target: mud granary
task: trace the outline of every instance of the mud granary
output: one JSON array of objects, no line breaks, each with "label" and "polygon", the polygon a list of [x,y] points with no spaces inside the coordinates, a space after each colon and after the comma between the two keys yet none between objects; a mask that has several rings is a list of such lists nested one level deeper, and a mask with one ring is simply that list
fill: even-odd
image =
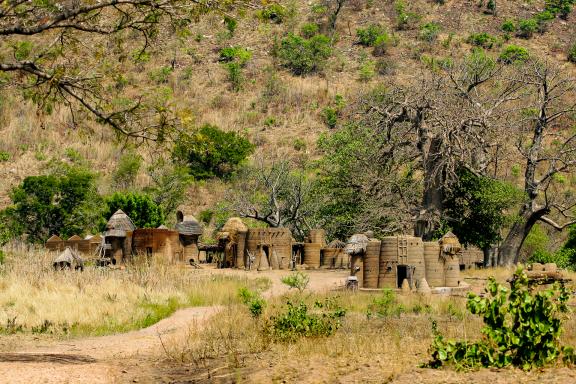
[{"label": "mud granary", "polygon": [[[390,288],[394,289],[402,287],[402,283],[406,280],[412,289],[417,289],[424,280],[431,287],[458,287],[460,283],[460,270],[473,267],[483,256],[482,252],[476,249],[463,250],[456,236],[451,233],[448,233],[438,241],[425,242],[421,238],[412,236],[391,236],[380,239],[370,238],[363,235],[356,235],[352,237],[350,242],[355,246],[348,246],[347,250],[351,255],[351,274],[356,275],[361,288]],[[467,263],[461,265],[461,259]],[[461,257],[465,255],[465,260]]]},{"label": "mud granary", "polygon": [[182,211],[178,211],[176,229],[170,229],[164,226],[156,228],[137,228],[127,214],[118,209],[110,218],[102,235],[91,236],[84,239],[74,236],[65,241],[57,236],[53,236],[47,241],[46,246],[49,250],[62,251],[68,247],[72,250],[101,259],[107,260],[112,264],[122,264],[136,255],[142,255],[155,262],[176,263],[188,263],[190,259],[198,259],[198,240],[203,231],[202,227],[192,215],[184,215]]},{"label": "mud granary", "polygon": [[348,255],[344,253],[342,242],[325,243],[325,230],[317,229],[311,230],[304,242],[296,242],[289,228],[248,228],[240,218],[230,218],[217,234],[220,247],[224,252],[224,262],[221,266],[245,269],[254,269],[258,270],[306,268],[310,269],[323,268],[349,268]]}]

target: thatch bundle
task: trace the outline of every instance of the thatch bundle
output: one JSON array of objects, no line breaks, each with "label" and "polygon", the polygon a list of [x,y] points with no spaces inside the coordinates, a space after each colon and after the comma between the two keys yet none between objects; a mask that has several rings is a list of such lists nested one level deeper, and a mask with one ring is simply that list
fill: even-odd
[{"label": "thatch bundle", "polygon": [[359,255],[365,253],[369,240],[365,234],[354,234],[348,241],[345,247],[345,252],[350,255]]}]

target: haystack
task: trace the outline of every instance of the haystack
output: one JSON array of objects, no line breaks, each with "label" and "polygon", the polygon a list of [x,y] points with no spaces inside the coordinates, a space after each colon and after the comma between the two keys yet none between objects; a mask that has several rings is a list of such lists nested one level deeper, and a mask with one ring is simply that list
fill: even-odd
[{"label": "haystack", "polygon": [[365,253],[369,240],[365,234],[354,234],[348,241],[345,247],[345,252],[350,255],[359,255]]},{"label": "haystack", "polygon": [[112,215],[108,222],[106,226],[105,237],[126,237],[126,232],[134,231],[136,227],[131,220],[128,215],[119,209]]},{"label": "haystack", "polygon": [[84,269],[83,261],[78,255],[78,254],[69,247],[65,247],[67,248],[53,261],[53,267],[58,270],[59,269],[68,269],[72,268],[82,270]]}]

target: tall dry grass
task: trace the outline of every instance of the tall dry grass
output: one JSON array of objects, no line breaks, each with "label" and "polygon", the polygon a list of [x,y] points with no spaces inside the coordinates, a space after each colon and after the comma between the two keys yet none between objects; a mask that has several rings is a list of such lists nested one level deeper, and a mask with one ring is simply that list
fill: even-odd
[{"label": "tall dry grass", "polygon": [[246,278],[217,275],[205,270],[197,270],[190,267],[139,263],[129,265],[123,270],[87,266],[84,271],[54,271],[51,264],[56,254],[41,250],[12,249],[8,251],[0,273],[0,331],[5,333],[24,332],[54,333],[61,335],[98,335],[130,330],[151,325],[182,307],[233,303],[237,301],[236,293],[239,287],[259,284]]}]

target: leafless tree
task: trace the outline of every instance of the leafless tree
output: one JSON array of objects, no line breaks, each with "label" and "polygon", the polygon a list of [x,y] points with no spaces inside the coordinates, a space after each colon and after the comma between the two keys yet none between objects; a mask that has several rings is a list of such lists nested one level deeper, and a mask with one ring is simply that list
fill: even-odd
[{"label": "leafless tree", "polygon": [[516,130],[516,149],[524,163],[524,183],[523,188],[526,195],[526,201],[520,208],[517,214],[518,218],[514,223],[500,248],[499,264],[513,264],[519,261],[519,252],[526,237],[536,222],[541,222],[551,226],[559,231],[576,222],[574,211],[576,204],[576,197],[562,185],[564,178],[574,172],[576,165],[576,134],[573,127],[576,108],[576,81],[560,69],[549,63],[533,60],[523,68],[521,75],[516,81],[524,87],[527,91],[519,106],[519,117],[514,123]]}]

